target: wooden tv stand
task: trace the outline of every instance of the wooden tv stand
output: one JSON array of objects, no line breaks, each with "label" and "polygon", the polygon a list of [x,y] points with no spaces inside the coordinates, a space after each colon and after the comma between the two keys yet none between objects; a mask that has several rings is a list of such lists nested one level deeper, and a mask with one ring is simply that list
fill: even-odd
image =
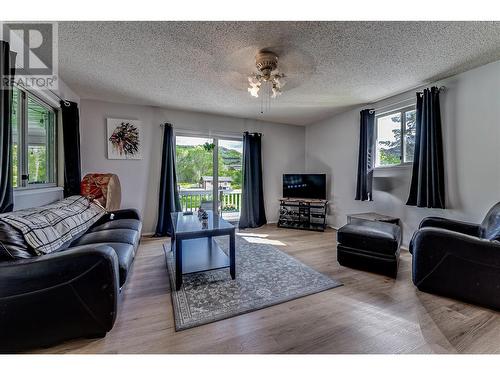
[{"label": "wooden tv stand", "polygon": [[317,231],[324,231],[326,227],[327,200],[314,199],[282,198],[280,198],[280,209],[279,214],[278,227]]}]

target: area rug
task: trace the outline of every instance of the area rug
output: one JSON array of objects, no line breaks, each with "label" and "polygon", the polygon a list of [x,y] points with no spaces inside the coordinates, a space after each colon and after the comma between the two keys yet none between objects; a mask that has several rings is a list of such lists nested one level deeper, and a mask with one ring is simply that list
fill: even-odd
[{"label": "area rug", "polygon": [[[171,288],[176,331],[183,330],[239,315],[340,286],[341,283],[324,275],[268,244],[250,242],[237,235],[236,242],[236,279],[232,281],[228,268],[192,274],[184,275],[182,287],[179,291],[175,291],[175,265],[173,253],[170,249],[170,242],[164,245]],[[229,246],[227,237],[218,237],[217,241],[223,250],[227,253]]]}]

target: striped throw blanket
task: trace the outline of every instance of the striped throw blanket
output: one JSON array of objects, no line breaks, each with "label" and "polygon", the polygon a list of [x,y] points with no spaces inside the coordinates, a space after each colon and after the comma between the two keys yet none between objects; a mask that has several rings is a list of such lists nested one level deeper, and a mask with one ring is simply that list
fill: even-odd
[{"label": "striped throw blanket", "polygon": [[0,220],[12,226],[21,231],[26,241],[35,251],[39,255],[52,253],[79,236],[90,228],[100,217],[104,215],[104,211],[96,205],[85,198],[77,195],[46,206],[21,210],[6,214],[0,214]]}]

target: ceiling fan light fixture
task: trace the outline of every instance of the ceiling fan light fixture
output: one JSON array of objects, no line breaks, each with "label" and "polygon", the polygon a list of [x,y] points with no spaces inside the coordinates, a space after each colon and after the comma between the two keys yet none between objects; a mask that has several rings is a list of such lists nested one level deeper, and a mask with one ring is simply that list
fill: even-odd
[{"label": "ceiling fan light fixture", "polygon": [[259,97],[259,91],[263,83],[265,83],[271,86],[271,90],[267,89],[269,93],[270,98],[276,98],[282,94],[282,89],[285,84],[285,75],[278,70],[278,57],[274,52],[262,50],[255,56],[257,72],[252,73],[248,76],[249,86],[248,91],[252,97]]}]

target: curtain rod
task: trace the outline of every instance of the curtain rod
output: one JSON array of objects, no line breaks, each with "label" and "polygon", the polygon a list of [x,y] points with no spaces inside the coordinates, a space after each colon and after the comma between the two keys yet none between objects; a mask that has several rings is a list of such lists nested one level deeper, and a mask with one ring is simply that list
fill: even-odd
[{"label": "curtain rod", "polygon": [[[65,106],[69,107],[71,105],[70,102],[64,99],[63,99],[57,94],[53,91],[49,89],[45,89],[48,91],[59,99],[63,102]],[[15,86],[24,90],[29,91],[22,83],[15,82],[14,85]],[[35,93],[34,95],[36,95]]]},{"label": "curtain rod", "polygon": [[[441,86],[438,88],[438,92],[445,91],[446,89],[446,87],[445,86]],[[421,94],[424,92],[422,91],[417,91],[417,94]]]},{"label": "curtain rod", "polygon": [[414,100],[414,98],[406,98],[408,99],[401,100],[397,102],[392,103],[381,107],[375,108],[370,109],[369,112],[372,113],[391,107],[404,103],[410,101]]},{"label": "curtain rod", "polygon": [[68,107],[72,104],[69,101],[62,98],[56,93],[53,91],[49,89],[47,90],[49,91],[55,96],[63,102],[66,107]]},{"label": "curtain rod", "polygon": [[[414,100],[414,98],[407,98],[394,103],[389,104],[381,107],[370,109],[369,113],[375,113],[373,112],[379,111],[383,109],[395,106],[402,103],[407,102],[411,100]],[[444,91],[445,91],[446,87],[445,86],[441,86],[438,90],[439,92]],[[415,93],[420,94],[424,93],[422,92],[424,91],[418,91]]]},{"label": "curtain rod", "polygon": [[[224,136],[231,137],[241,137],[244,131],[240,132],[236,132],[219,130],[212,130],[208,129],[208,131],[204,131],[203,129],[199,129],[179,128],[175,127],[170,123],[176,132],[183,133],[183,132],[188,133],[202,137],[222,136],[223,138]],[[161,123],[159,126],[162,128],[164,127],[165,123]]]}]

